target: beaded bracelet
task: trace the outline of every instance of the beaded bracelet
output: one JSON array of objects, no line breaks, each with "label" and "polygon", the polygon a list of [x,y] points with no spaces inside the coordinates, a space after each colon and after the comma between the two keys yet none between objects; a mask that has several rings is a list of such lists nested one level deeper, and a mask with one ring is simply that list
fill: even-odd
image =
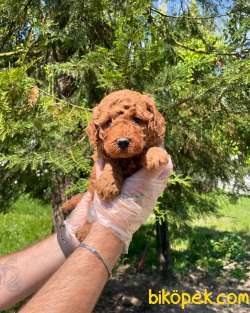
[{"label": "beaded bracelet", "polygon": [[91,252],[93,254],[97,256],[99,260],[101,260],[107,270],[109,277],[109,279],[112,275],[112,268],[105,258],[93,247],[90,246],[83,242],[81,242],[79,246],[80,247],[84,248]]}]

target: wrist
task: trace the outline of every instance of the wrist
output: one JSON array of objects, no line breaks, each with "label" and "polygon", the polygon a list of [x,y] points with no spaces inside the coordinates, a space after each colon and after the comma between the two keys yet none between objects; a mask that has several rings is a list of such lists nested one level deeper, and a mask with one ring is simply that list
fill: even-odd
[{"label": "wrist", "polygon": [[102,254],[112,267],[115,265],[119,258],[122,252],[124,244],[113,232],[111,229],[106,227],[102,225],[97,222],[94,222],[88,235],[84,241],[84,243],[85,243],[94,248],[100,253]]},{"label": "wrist", "polygon": [[138,229],[137,224],[140,223],[141,225],[140,215],[138,218],[138,212],[142,211],[142,208],[137,204],[135,202],[132,196],[126,195],[122,195],[113,202],[107,203],[102,203],[97,196],[94,210],[92,212],[93,220],[103,227],[107,229],[117,238],[122,241],[124,246],[123,253],[127,253],[130,242],[135,231]]}]

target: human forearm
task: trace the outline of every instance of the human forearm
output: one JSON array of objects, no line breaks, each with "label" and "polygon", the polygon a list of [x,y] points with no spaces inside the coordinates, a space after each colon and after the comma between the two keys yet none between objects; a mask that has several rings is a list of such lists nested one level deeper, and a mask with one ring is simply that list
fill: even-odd
[{"label": "human forearm", "polygon": [[6,308],[23,299],[40,288],[40,287],[60,265],[64,262],[65,258],[58,244],[56,235],[52,235],[44,240],[22,251],[0,258],[0,309]]},{"label": "human forearm", "polygon": [[[39,291],[19,313],[38,313],[42,312],[51,313],[72,313],[70,312],[78,313],[82,312],[87,313],[92,311],[108,278],[107,270],[100,260],[94,254],[83,248],[78,248],[67,260],[59,270],[55,274]],[[123,247],[123,243],[107,228],[95,223],[92,227],[91,231],[85,241],[88,245],[96,248],[105,258],[112,267],[116,263],[121,253]]]}]

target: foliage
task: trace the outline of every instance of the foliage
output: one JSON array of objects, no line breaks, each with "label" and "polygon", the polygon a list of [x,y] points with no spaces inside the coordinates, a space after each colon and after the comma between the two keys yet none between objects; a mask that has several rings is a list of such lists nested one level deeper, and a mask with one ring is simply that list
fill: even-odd
[{"label": "foliage", "polygon": [[[190,255],[187,256],[191,264],[195,267],[200,267],[212,272],[216,270],[222,270],[224,266],[229,264],[234,261],[240,261],[247,257],[246,251],[247,245],[245,239],[240,236],[236,234],[226,234],[219,238],[213,238],[211,233],[201,232],[202,235],[190,242]],[[203,245],[203,249],[199,248]]]},{"label": "foliage", "polygon": [[[36,88],[38,93],[40,92],[33,79],[28,76],[26,67],[18,67],[0,73],[0,80],[1,98],[2,106],[0,114],[1,125],[0,126],[0,135],[1,145],[0,158],[1,170],[0,174],[2,183],[0,188],[1,192],[0,204],[3,208],[7,207],[8,200],[14,199],[21,193],[25,191],[31,192],[38,197],[48,199],[48,195],[51,191],[52,179],[55,173],[60,173],[57,175],[70,175],[75,178],[79,179],[79,173],[83,172],[86,176],[89,172],[89,161],[85,158],[83,154],[84,150],[80,143],[85,141],[86,136],[77,131],[80,123],[85,128],[88,118],[88,112],[78,108],[74,108],[63,100],[57,101],[54,97],[48,96],[46,93],[33,100],[31,98]],[[85,156],[89,159],[89,153],[86,151]]]},{"label": "foliage", "polygon": [[[238,185],[242,186],[249,154],[249,65],[248,13],[249,5],[237,0],[232,2],[230,8],[223,8],[212,1],[193,1],[184,7],[180,5],[178,13],[170,9],[170,1],[161,1],[162,8],[156,2],[147,0],[135,1],[112,1],[108,0],[88,1],[12,1],[2,1],[0,8],[1,23],[0,34],[0,96],[1,100],[0,119],[0,178],[2,183],[0,189],[1,211],[24,190],[47,200],[59,189],[54,186],[60,184],[63,195],[86,189],[86,182],[91,166],[89,146],[86,139],[85,128],[89,119],[90,110],[105,93],[122,88],[130,88],[150,93],[154,96],[160,110],[167,120],[166,148],[172,156],[179,179],[172,183],[159,202],[158,209],[167,216],[173,229],[183,230],[186,222],[194,216],[216,211],[216,202],[203,194],[215,188],[219,180],[228,181],[233,177]],[[219,14],[221,9],[226,17],[218,22],[223,29],[218,29],[214,15]]]}]

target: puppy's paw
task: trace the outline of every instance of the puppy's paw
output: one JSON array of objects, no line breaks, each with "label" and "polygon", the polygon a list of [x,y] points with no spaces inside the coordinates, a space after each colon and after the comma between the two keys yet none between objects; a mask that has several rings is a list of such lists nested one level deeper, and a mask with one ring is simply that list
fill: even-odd
[{"label": "puppy's paw", "polygon": [[102,179],[100,179],[96,181],[96,191],[99,197],[102,199],[106,201],[110,201],[112,200],[120,194],[120,188],[119,188],[117,183],[114,181],[106,179],[107,180],[100,178]]},{"label": "puppy's paw", "polygon": [[169,160],[169,156],[168,154],[163,148],[159,147],[151,147],[146,153],[145,155],[144,166],[146,168],[149,170],[157,169],[159,168],[167,165]]},{"label": "puppy's paw", "polygon": [[68,213],[72,211],[77,205],[81,200],[84,194],[85,193],[80,193],[78,194],[73,196],[69,199],[64,202],[61,206],[61,211],[64,213]]},{"label": "puppy's paw", "polygon": [[75,235],[80,242],[82,242],[87,236],[90,231],[92,224],[87,222],[87,223],[84,224],[83,228],[76,231]]}]

